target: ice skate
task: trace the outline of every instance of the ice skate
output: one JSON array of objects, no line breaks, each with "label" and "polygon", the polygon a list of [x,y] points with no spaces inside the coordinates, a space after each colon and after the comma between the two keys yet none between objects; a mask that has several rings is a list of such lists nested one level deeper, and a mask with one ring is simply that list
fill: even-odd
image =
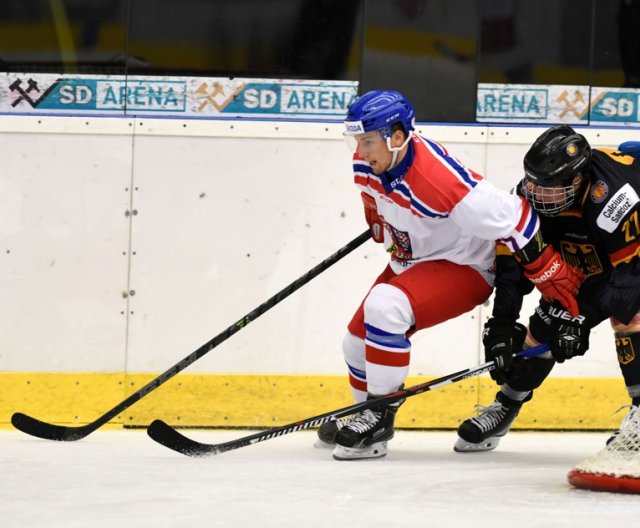
[{"label": "ice skate", "polygon": [[502,437],[507,433],[522,407],[522,402],[516,402],[498,391],[495,402],[488,406],[476,406],[476,410],[480,415],[466,420],[458,428],[459,437],[454,446],[454,452],[473,452],[493,450],[498,446]]},{"label": "ice skate", "polygon": [[318,428],[316,442],[315,440],[314,447],[322,449],[325,448],[334,448],[336,444],[335,439],[336,433],[346,425],[351,419],[353,415],[347,415],[324,423]]},{"label": "ice skate", "polygon": [[394,435],[394,418],[400,403],[384,405],[371,409],[367,409],[359,413],[352,415],[350,421],[335,433],[335,446],[333,452],[334,460],[346,460],[363,459],[384,457],[387,453],[387,443]]}]

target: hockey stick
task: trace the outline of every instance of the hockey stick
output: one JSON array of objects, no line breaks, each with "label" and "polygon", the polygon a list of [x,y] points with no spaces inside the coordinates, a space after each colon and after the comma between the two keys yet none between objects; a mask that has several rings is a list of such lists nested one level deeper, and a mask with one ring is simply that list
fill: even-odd
[{"label": "hockey stick", "polygon": [[371,236],[370,229],[367,230],[299,278],[227,328],[222,332],[173,366],[94,421],[82,426],[61,426],[41,421],[22,413],[14,413],[11,419],[13,426],[25,433],[44,439],[60,441],[75,441],[85,437],[97,429],[196,361],[300,288],[368,240]]},{"label": "hockey stick", "polygon": [[[148,435],[155,441],[173,450],[188,456],[197,457],[203,457],[219,454],[251,445],[323,424],[341,417],[385,404],[391,403],[460,381],[465,379],[491,371],[496,367],[494,361],[490,361],[471,368],[460,371],[377,398],[358,403],[283,426],[250,435],[226,442],[215,444],[204,444],[188,438],[161,420],[154,420],[147,429]],[[533,357],[541,354],[549,350],[548,345],[544,344],[519,352],[516,356],[523,357]]]}]

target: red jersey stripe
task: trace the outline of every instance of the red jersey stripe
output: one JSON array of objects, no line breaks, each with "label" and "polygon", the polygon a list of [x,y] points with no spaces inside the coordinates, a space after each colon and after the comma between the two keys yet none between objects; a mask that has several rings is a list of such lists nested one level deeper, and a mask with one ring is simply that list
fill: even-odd
[{"label": "red jersey stripe", "polygon": [[524,198],[520,196],[521,201],[523,205],[522,206],[522,214],[519,222],[516,227],[516,231],[522,232],[526,224],[531,212],[531,208],[528,202]]},{"label": "red jersey stripe", "polygon": [[355,377],[350,373],[349,374],[349,381],[351,386],[355,389],[360,391],[367,392],[367,385],[366,381],[363,381]]},{"label": "red jersey stripe", "polygon": [[356,174],[354,178],[356,184],[366,188],[367,187],[390,199],[399,206],[410,211],[414,215],[420,218],[424,218],[424,216],[413,208],[411,206],[409,199],[397,192],[393,192],[388,195],[380,182],[372,178]]},{"label": "red jersey stripe", "polygon": [[617,251],[610,254],[609,256],[611,263],[615,266],[628,261],[635,256],[640,255],[640,242],[636,241],[636,242]]},{"label": "red jersey stripe", "polygon": [[402,367],[409,366],[410,362],[410,355],[409,351],[403,352],[390,352],[378,349],[370,345],[366,345],[366,358],[367,362],[383,366]]}]

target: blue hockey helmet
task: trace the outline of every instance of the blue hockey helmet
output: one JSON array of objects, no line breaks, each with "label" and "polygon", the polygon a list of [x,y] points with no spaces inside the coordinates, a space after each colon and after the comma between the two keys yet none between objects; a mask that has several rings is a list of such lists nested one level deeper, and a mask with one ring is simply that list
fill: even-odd
[{"label": "blue hockey helmet", "polygon": [[414,130],[415,112],[408,100],[400,92],[389,90],[376,90],[365,93],[350,105],[345,122],[346,130],[344,135],[354,135],[379,130],[385,139],[391,135],[391,127],[396,123],[400,123],[406,133]]}]

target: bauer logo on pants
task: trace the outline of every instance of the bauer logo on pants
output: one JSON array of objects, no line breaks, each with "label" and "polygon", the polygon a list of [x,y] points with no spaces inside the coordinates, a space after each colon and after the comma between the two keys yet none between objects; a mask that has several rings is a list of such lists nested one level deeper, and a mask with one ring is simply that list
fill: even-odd
[{"label": "bauer logo on pants", "polygon": [[635,352],[630,338],[626,337],[620,337],[615,340],[618,359],[620,364],[625,365],[631,363],[635,358]]}]

